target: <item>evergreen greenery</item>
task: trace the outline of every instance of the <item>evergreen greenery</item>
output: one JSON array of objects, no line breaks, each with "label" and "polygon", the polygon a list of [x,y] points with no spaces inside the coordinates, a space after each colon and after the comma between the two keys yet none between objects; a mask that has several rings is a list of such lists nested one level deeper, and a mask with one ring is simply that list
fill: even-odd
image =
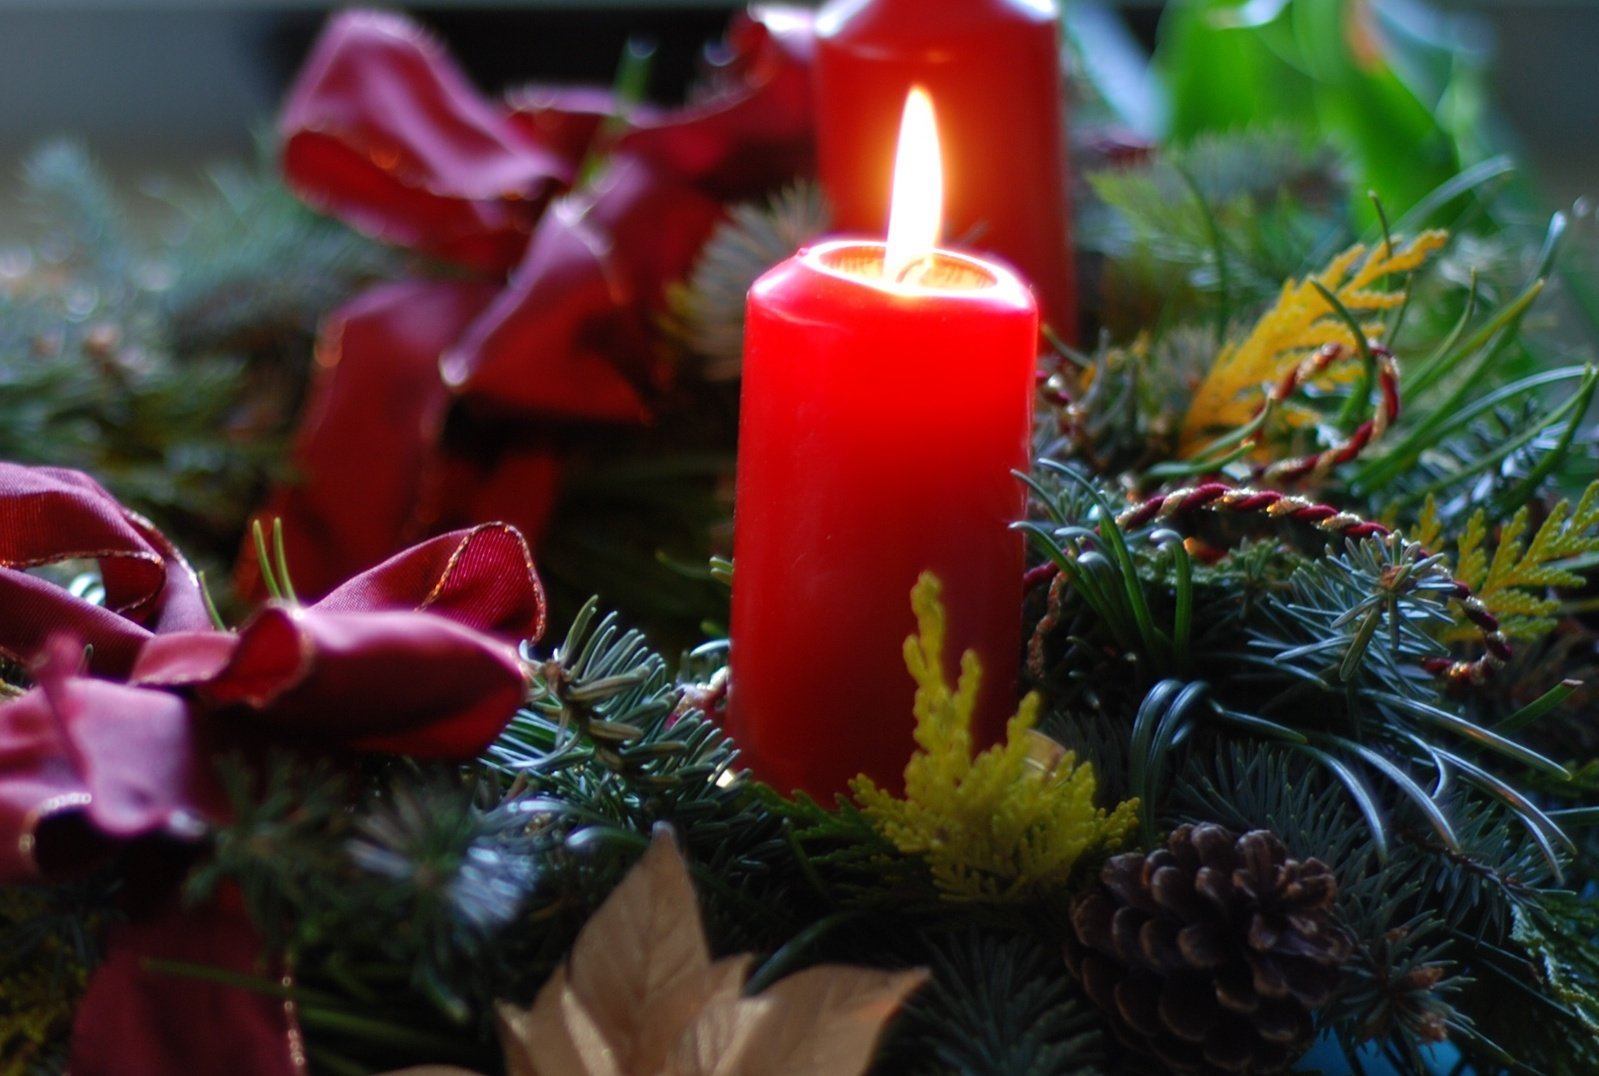
[{"label": "evergreen greenery", "polygon": [[217,172],[209,190],[180,195],[151,214],[175,222],[164,238],[152,242],[129,220],[129,211],[82,148],[63,142],[35,151],[24,164],[21,197],[36,216],[35,232],[0,258],[0,459],[85,470],[131,506],[148,515],[181,547],[212,568],[230,561],[243,531],[244,513],[281,465],[284,438],[303,391],[307,355],[318,318],[362,282],[386,271],[387,258],[363,240],[310,213],[279,186],[265,161],[255,169]]},{"label": "evergreen greenery", "polygon": [[[1344,182],[1332,157],[1278,136],[1208,137],[1157,162],[1098,178],[1089,242],[1106,260],[1101,340],[1059,356],[1040,408],[1028,531],[1040,580],[1025,609],[1037,723],[1091,776],[1065,805],[1147,850],[1185,822],[1274,831],[1294,859],[1321,859],[1339,880],[1332,915],[1353,946],[1343,985],[1317,1024],[1351,1058],[1371,1048],[1418,1072],[1427,1046],[1449,1039],[1478,1072],[1590,1073],[1599,1065],[1599,866],[1593,835],[1599,745],[1571,678],[1593,674],[1599,523],[1585,409],[1596,379],[1586,368],[1547,368],[1532,319],[1553,253],[1507,229],[1490,237],[1526,255],[1531,280],[1460,279],[1464,230],[1430,262],[1396,264],[1377,301],[1355,306],[1399,357],[1404,410],[1385,437],[1330,470],[1303,496],[1393,529],[1350,536],[1281,511],[1193,512],[1134,526],[1117,520],[1144,496],[1214,476],[1241,486],[1260,481],[1246,455],[1178,456],[1193,388],[1267,316],[1285,280],[1305,280],[1354,243]],[[311,1061],[318,1071],[358,1074],[433,1060],[495,1070],[494,1002],[528,1003],[662,822],[677,830],[716,951],[761,954],[750,990],[824,960],[933,971],[884,1045],[880,1071],[1034,1073],[1115,1071],[1102,1026],[1059,957],[1068,906],[1106,850],[1097,838],[997,901],[998,885],[961,883],[938,826],[917,815],[919,845],[876,789],[833,805],[782,796],[752,779],[716,719],[727,649],[716,642],[674,661],[659,642],[595,602],[572,603],[558,644],[524,644],[529,700],[485,755],[467,766],[294,754],[217,760],[233,809],[185,880],[193,901],[236,885],[268,943],[291,957]],[[304,344],[317,314],[386,264],[367,247],[294,211],[268,180],[229,177],[155,261],[123,232],[111,200],[79,153],[53,149],[35,160],[28,182],[55,201],[39,242],[0,267],[0,456],[85,469],[158,520],[183,546],[225,555],[278,451],[301,375],[268,369]],[[580,581],[671,626],[723,617],[726,592],[710,573],[637,574],[636,550],[603,544],[620,489],[636,536],[697,536],[726,506],[713,495],[726,452],[646,463],[668,439],[657,429],[616,457],[597,452],[573,465],[569,503],[611,504],[558,531],[547,551],[570,595]],[[94,966],[117,887],[116,866],[85,883],[0,892],[0,1072],[60,1072],[71,996]],[[1370,415],[1369,365],[1355,362],[1347,380],[1322,384],[1303,425],[1260,451],[1326,447]],[[1480,623],[1462,620],[1463,590],[1476,590],[1517,639],[1509,665],[1483,684],[1435,676],[1434,659],[1472,660],[1482,652]],[[1225,388],[1229,430],[1247,426],[1286,350]],[[725,251],[810,211],[792,200],[722,236]],[[695,318],[730,317],[723,282],[676,302]],[[715,390],[683,401],[677,419],[732,412]],[[918,679],[958,718],[960,693],[923,666]],[[940,819],[967,820],[956,781]],[[1348,332],[1336,304],[1303,306]]]}]

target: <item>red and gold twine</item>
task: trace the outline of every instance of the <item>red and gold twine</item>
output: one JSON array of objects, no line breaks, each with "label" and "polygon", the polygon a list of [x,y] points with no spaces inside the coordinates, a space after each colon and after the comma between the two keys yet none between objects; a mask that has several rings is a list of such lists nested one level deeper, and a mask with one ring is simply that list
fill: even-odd
[{"label": "red and gold twine", "polygon": [[[1156,522],[1173,520],[1202,511],[1263,516],[1271,520],[1290,520],[1313,527],[1331,537],[1347,539],[1386,538],[1394,534],[1390,528],[1338,508],[1279,491],[1238,488],[1219,482],[1209,482],[1156,495],[1119,514],[1114,522],[1124,530],[1140,528]],[[1511,647],[1496,617],[1462,580],[1452,578],[1449,597],[1460,606],[1464,615],[1481,633],[1485,653],[1471,662],[1440,657],[1424,659],[1423,668],[1456,684],[1481,684],[1511,657]],[[1050,614],[1040,621],[1029,649],[1029,665],[1036,675],[1042,668],[1042,638],[1053,628],[1064,578],[1052,562],[1030,571],[1027,583],[1032,587],[1051,580]],[[1419,546],[1410,546],[1407,553],[1417,563],[1431,555]]]},{"label": "red and gold twine", "polygon": [[[1381,438],[1391,423],[1399,417],[1401,407],[1397,364],[1391,352],[1381,345],[1369,341],[1367,348],[1374,362],[1378,396],[1372,416],[1361,424],[1343,441],[1318,452],[1257,467],[1256,476],[1270,482],[1292,483],[1321,480],[1333,467],[1354,459],[1372,442]],[[1299,387],[1339,361],[1361,357],[1359,353],[1350,353],[1341,343],[1334,341],[1324,345],[1287,373],[1268,395],[1255,416],[1288,400]]]}]

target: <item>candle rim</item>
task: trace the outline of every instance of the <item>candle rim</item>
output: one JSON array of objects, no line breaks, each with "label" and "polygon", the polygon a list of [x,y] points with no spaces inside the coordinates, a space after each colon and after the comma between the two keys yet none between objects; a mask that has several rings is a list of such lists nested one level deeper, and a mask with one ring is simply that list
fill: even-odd
[{"label": "candle rim", "polygon": [[886,258],[886,243],[880,240],[846,238],[825,241],[806,247],[799,252],[799,259],[810,268],[834,278],[868,287],[886,294],[909,297],[993,297],[1011,292],[1031,297],[1031,290],[1015,273],[1003,265],[969,254],[944,248],[933,248],[927,256],[954,265],[979,282],[968,285],[930,285],[924,282],[925,273],[913,279],[898,281],[851,271],[837,264],[840,259],[853,251],[867,252],[881,264]]}]

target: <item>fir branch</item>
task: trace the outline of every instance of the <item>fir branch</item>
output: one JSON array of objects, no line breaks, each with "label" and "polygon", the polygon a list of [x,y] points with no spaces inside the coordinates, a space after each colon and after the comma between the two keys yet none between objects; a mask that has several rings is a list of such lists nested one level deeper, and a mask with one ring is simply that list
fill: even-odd
[{"label": "fir branch", "polygon": [[968,932],[922,938],[918,959],[927,961],[934,979],[911,999],[879,1063],[883,1070],[926,1074],[983,1073],[989,1076],[1083,1076],[1105,1070],[1106,1054],[1095,1012],[1074,993],[1057,948],[1028,935]]},{"label": "fir branch", "polygon": [[1181,323],[1160,334],[1141,332],[1126,345],[1114,345],[1104,338],[1093,352],[1085,355],[1057,348],[1053,368],[1040,393],[1034,458],[1062,462],[1079,461],[1098,475],[1132,474],[1147,482],[1182,465],[1174,462],[1183,415],[1195,385],[1215,358],[1215,341],[1212,333]]},{"label": "fir branch", "polygon": [[758,792],[766,805],[784,819],[800,870],[813,892],[827,903],[844,909],[888,913],[925,921],[935,920],[948,911],[925,859],[903,854],[860,808],[841,795],[833,809],[820,805],[802,792],[789,799],[764,786]]},{"label": "fir branch", "polygon": [[1303,269],[1307,251],[1329,250],[1348,235],[1344,180],[1335,154],[1322,145],[1308,145],[1289,132],[1256,129],[1222,135],[1204,135],[1185,145],[1166,146],[1146,163],[1088,175],[1093,196],[1082,205],[1076,234],[1081,247],[1107,255],[1104,320],[1124,338],[1153,324],[1180,321],[1225,288],[1230,303],[1250,306],[1268,300],[1283,279]]},{"label": "fir branch", "polygon": [[[310,210],[278,181],[278,164],[264,145],[253,165],[211,168],[200,190],[175,192],[168,199],[180,222],[166,252],[170,278],[162,289],[160,311],[170,328],[175,349],[184,354],[231,353],[304,366],[318,322],[342,299],[367,282],[396,275],[402,266],[393,251]],[[292,382],[278,387],[297,400],[297,386]]]},{"label": "fir branch", "polygon": [[[486,763],[513,780],[512,789],[548,806],[561,842],[546,858],[537,896],[543,914],[561,913],[564,923],[539,944],[550,961],[561,956],[560,944],[621,875],[658,821],[674,825],[704,885],[704,906],[713,938],[741,948],[763,948],[793,929],[807,902],[785,897],[799,882],[781,821],[761,804],[746,773],[736,768],[736,752],[726,735],[700,712],[683,704],[684,686],[671,680],[665,662],[637,630],[624,630],[615,615],[598,616],[592,602],[578,616],[561,644],[541,660],[528,653],[533,682],[527,708],[517,715],[486,754]],[[542,964],[523,977],[535,986],[550,965]],[[627,855],[598,857],[597,848],[626,849]]]},{"label": "fir branch", "polygon": [[1356,957],[1350,963],[1344,991],[1322,1015],[1323,1024],[1336,1033],[1347,1057],[1353,1058],[1365,1042],[1375,1039],[1383,1043],[1387,1053],[1399,1056],[1413,1073],[1425,1071],[1421,1049],[1449,1039],[1453,1029],[1470,1027],[1470,1020],[1452,1003],[1470,983],[1469,975],[1449,957],[1450,944],[1445,926],[1435,917],[1425,914],[1402,920],[1397,912],[1410,898],[1409,892],[1386,896],[1377,888],[1380,881],[1393,885],[1395,877],[1377,873],[1356,893],[1340,901],[1352,934],[1357,938]]},{"label": "fir branch", "polygon": [[[1177,602],[1172,594],[1178,576],[1161,571],[1159,561],[1100,553],[1139,547],[1148,524],[1188,517],[1185,507],[1237,496],[1240,504],[1283,504],[1282,495],[1240,493],[1216,486],[1164,494],[1112,520],[1100,497],[1098,529],[1067,522],[1066,515],[1083,507],[1058,497],[1041,501],[1057,525],[1028,525],[1060,570],[1030,646],[1030,672],[1046,682],[1073,675],[1077,665],[1048,666],[1045,644],[1066,614],[1065,594],[1075,594],[1098,614],[1096,623],[1081,640],[1068,640],[1066,653],[1080,655],[1081,667],[1104,672],[1108,649],[1136,652],[1135,671],[1161,667],[1162,635],[1138,629],[1151,610],[1219,608],[1220,616],[1191,626],[1193,666],[1206,671],[1211,687],[1208,706],[1175,708],[1150,702],[1169,685],[1141,686],[1127,718],[1135,745],[1128,764],[1133,794],[1145,797],[1146,824],[1160,811],[1159,787],[1138,787],[1137,774],[1162,774],[1166,755],[1197,727],[1289,745],[1328,769],[1359,807],[1379,848],[1389,847],[1387,797],[1372,786],[1399,793],[1399,802],[1421,813],[1446,847],[1458,846],[1450,819],[1416,775],[1455,773],[1519,818],[1552,866],[1571,840],[1503,770],[1524,765],[1562,780],[1567,772],[1550,759],[1471,720],[1423,669],[1450,667],[1435,633],[1455,623],[1448,607],[1463,591],[1440,560],[1383,528],[1321,506],[1304,509],[1314,528],[1349,534],[1342,552],[1299,561],[1278,590],[1267,590],[1242,618],[1237,600]],[[1241,653],[1235,643],[1240,631],[1250,640]]]},{"label": "fir branch", "polygon": [[[36,209],[35,233],[8,265],[0,289],[0,459],[83,469],[153,521],[203,568],[232,560],[247,507],[256,501],[269,475],[282,466],[282,439],[300,399],[315,320],[376,268],[349,253],[357,244],[295,206],[267,169],[189,203],[178,237],[159,245],[140,241],[100,170],[81,148],[61,143],[36,152],[25,166],[26,195]],[[239,289],[226,332],[205,328],[209,299],[232,287]],[[292,311],[270,300],[273,294],[300,288]]]},{"label": "fir branch", "polygon": [[[1427,535],[1417,532],[1417,538],[1428,550],[1446,549],[1445,532],[1462,528],[1473,511],[1484,511],[1495,526],[1503,521],[1505,512],[1528,502],[1525,494],[1510,498],[1539,473],[1565,479],[1579,461],[1578,455],[1564,449],[1557,451],[1549,437],[1541,435],[1528,440],[1520,436],[1528,430],[1543,430],[1547,416],[1542,401],[1530,392],[1481,412],[1474,405],[1413,464],[1382,489],[1383,516],[1403,521],[1420,504],[1422,517],[1429,520]],[[1574,371],[1560,371],[1561,376],[1538,379],[1545,384],[1571,380]],[[1516,446],[1507,453],[1502,449],[1513,442]]]},{"label": "fir branch", "polygon": [[343,906],[342,891],[348,877],[344,843],[350,831],[348,806],[354,791],[350,778],[325,760],[309,763],[279,752],[257,766],[239,755],[218,759],[219,776],[229,801],[232,818],[213,835],[213,856],[191,872],[185,883],[186,898],[197,902],[210,899],[225,880],[238,883],[252,918],[271,949],[293,953],[318,944],[330,935],[331,926],[316,909]]},{"label": "fir branch", "polygon": [[500,962],[500,939],[528,904],[537,883],[540,854],[550,842],[551,813],[539,803],[513,798],[500,802],[491,782],[478,783],[454,773],[437,773],[395,782],[358,813],[345,849],[354,872],[352,883],[367,890],[361,903],[397,928],[386,945],[400,964],[410,963],[413,984],[453,1020],[464,1023],[482,1000],[479,983],[504,981],[511,976]]},{"label": "fir branch", "polygon": [[1265,828],[1278,836],[1296,859],[1316,858],[1331,866],[1345,887],[1372,868],[1375,858],[1365,825],[1336,781],[1303,755],[1271,742],[1219,741],[1210,752],[1193,751],[1174,782],[1169,814],[1162,816],[1162,824],[1215,822],[1236,833]]},{"label": "fir branch", "polygon": [[[1538,901],[1550,879],[1541,855],[1518,838],[1511,815],[1497,804],[1457,793],[1444,798],[1458,842],[1454,849],[1444,846],[1416,812],[1394,804],[1393,848],[1386,861],[1375,856],[1365,824],[1336,781],[1317,765],[1281,745],[1220,743],[1212,753],[1193,752],[1173,794],[1174,818],[1216,820],[1237,829],[1266,828],[1279,835],[1298,858],[1312,856],[1332,865],[1339,879],[1338,919],[1357,941],[1357,960],[1336,1007],[1323,1014],[1323,1022],[1352,1054],[1375,1037],[1383,1053],[1407,1059],[1446,1034],[1479,1056],[1502,1064],[1504,1051],[1491,1042],[1510,1021],[1489,1019],[1485,1030],[1471,1014],[1491,1016],[1493,1007],[1509,1008],[1534,1021],[1552,1001],[1529,988],[1527,976],[1514,958],[1490,964],[1481,952],[1509,943],[1511,920],[1528,901]],[[1478,996],[1492,999],[1479,1011]]]}]

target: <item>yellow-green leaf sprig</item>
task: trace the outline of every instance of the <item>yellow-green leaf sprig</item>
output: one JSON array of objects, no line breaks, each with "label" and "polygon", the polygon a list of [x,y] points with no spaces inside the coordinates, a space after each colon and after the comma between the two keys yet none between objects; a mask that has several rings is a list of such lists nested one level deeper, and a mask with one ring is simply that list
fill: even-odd
[{"label": "yellow-green leaf sprig", "polygon": [[[1502,631],[1511,639],[1530,640],[1541,638],[1554,629],[1562,601],[1548,592],[1552,589],[1581,587],[1584,577],[1560,565],[1579,556],[1599,554],[1599,481],[1586,489],[1574,510],[1566,500],[1557,501],[1529,542],[1526,537],[1530,521],[1529,509],[1523,505],[1501,529],[1490,553],[1489,530],[1484,509],[1474,511],[1456,545],[1456,574],[1499,619]],[[1438,551],[1442,536],[1436,505],[1430,497],[1423,511],[1419,529],[1425,547]],[[1475,629],[1464,620],[1449,638],[1472,637]]]},{"label": "yellow-green leaf sprig", "polygon": [[1074,754],[1057,749],[1041,762],[1039,746],[1057,747],[1034,730],[1041,700],[1031,693],[1008,723],[1006,741],[972,756],[972,723],[983,669],[974,651],[962,654],[958,683],[952,688],[942,668],[946,621],[937,578],[924,572],[911,592],[919,632],[905,641],[905,661],[916,684],[914,736],[918,749],[905,770],[905,798],[894,797],[863,774],[851,783],[852,792],[875,827],[903,853],[924,857],[942,895],[956,901],[1001,901],[1023,899],[1067,884],[1075,864],[1086,854],[1116,849],[1136,826],[1137,800],[1125,801],[1109,812],[1095,806],[1096,777],[1091,763],[1076,764]]},{"label": "yellow-green leaf sprig", "polygon": [[[1405,242],[1385,242],[1374,249],[1356,244],[1332,259],[1319,273],[1285,282],[1274,306],[1260,317],[1244,340],[1225,346],[1195,390],[1182,424],[1180,455],[1192,456],[1219,434],[1246,426],[1260,408],[1267,390],[1323,345],[1337,343],[1353,354],[1361,345],[1320,289],[1335,295],[1346,311],[1362,318],[1361,331],[1369,338],[1381,337],[1385,327],[1375,316],[1402,305],[1405,291],[1381,286],[1385,278],[1405,279],[1449,239],[1447,231],[1425,231]],[[1278,418],[1290,426],[1305,426],[1319,421],[1316,412],[1291,401],[1280,409]],[[1348,364],[1325,371],[1319,379],[1331,383],[1358,377],[1358,368]]]}]

